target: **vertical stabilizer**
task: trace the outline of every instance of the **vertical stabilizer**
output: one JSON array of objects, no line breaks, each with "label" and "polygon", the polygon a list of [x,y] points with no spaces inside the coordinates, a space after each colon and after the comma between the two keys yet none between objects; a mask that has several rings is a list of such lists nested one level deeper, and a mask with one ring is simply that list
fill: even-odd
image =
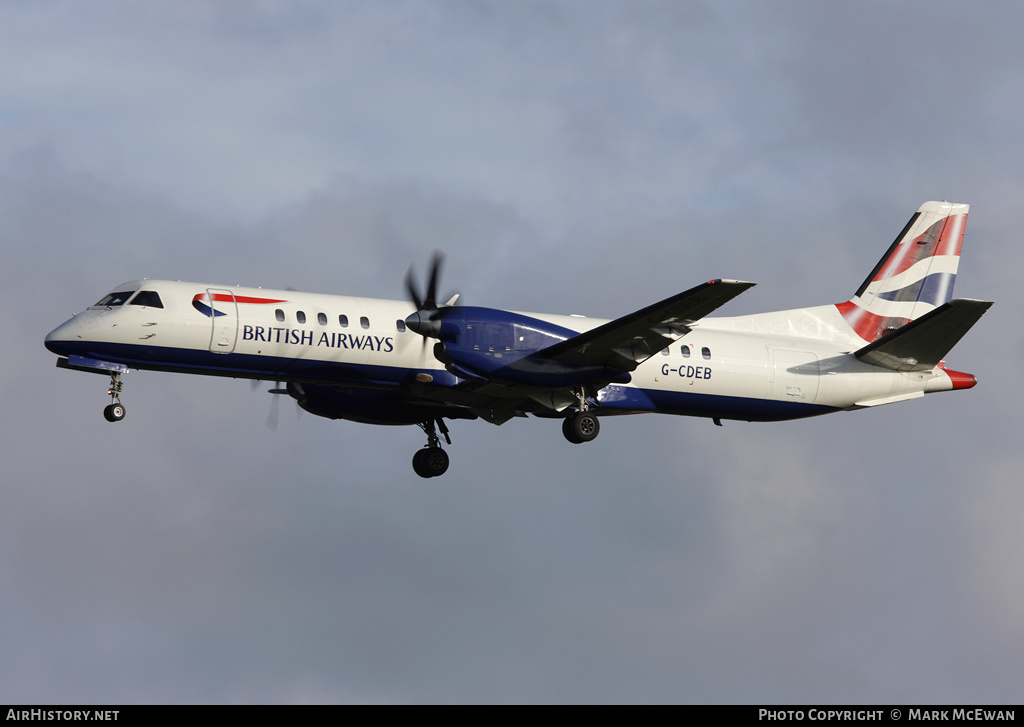
[{"label": "vertical stabilizer", "polygon": [[864,341],[873,342],[951,300],[959,261],[969,205],[935,201],[924,203],[913,216],[871,273],[850,300],[837,306],[844,319]]}]

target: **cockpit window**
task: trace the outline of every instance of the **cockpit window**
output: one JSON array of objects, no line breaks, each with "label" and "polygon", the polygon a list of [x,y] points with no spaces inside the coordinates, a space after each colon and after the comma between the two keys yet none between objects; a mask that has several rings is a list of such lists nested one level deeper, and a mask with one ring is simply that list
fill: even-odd
[{"label": "cockpit window", "polygon": [[96,303],[94,307],[113,307],[122,305],[135,293],[134,289],[130,291],[119,291],[110,293]]},{"label": "cockpit window", "polygon": [[130,305],[145,306],[157,308],[163,308],[163,305],[159,295],[156,291],[148,291],[142,290],[130,301]]}]

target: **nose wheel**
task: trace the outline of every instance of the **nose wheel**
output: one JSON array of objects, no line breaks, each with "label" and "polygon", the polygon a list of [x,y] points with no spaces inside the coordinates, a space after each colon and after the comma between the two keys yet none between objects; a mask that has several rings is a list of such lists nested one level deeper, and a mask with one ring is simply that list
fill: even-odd
[{"label": "nose wheel", "polygon": [[116,422],[122,420],[125,415],[125,408],[121,403],[117,402],[109,405],[104,408],[104,416],[108,422]]},{"label": "nose wheel", "polygon": [[126,411],[124,406],[120,401],[119,396],[122,389],[122,384],[119,371],[111,374],[110,386],[108,388],[108,393],[113,402],[104,408],[104,416],[107,421],[112,422],[118,422],[124,418]]}]

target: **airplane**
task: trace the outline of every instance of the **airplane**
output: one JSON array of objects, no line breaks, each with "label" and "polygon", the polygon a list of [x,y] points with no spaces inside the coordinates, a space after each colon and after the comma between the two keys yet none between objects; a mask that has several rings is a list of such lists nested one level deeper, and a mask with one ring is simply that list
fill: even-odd
[{"label": "airplane", "polygon": [[107,421],[123,420],[122,376],[133,369],[222,376],[278,382],[270,393],[289,395],[313,415],[381,425],[419,425],[428,439],[413,457],[414,472],[425,479],[446,473],[450,460],[440,441],[452,444],[445,420],[480,419],[499,425],[517,416],[561,419],[564,438],[575,445],[593,441],[605,416],[654,412],[710,418],[719,427],[723,420],[780,421],[877,406],[976,385],[976,376],[946,368],[944,357],[993,303],[952,297],[969,205],[928,201],[919,208],[854,295],[843,303],[731,317],[708,315],[755,284],[726,278],[711,280],[615,320],[518,312],[457,304],[458,295],[439,303],[437,292],[442,256],[434,254],[425,291],[418,289],[411,267],[405,281],[410,302],[149,279],[122,284],[45,336],[45,347],[58,356],[57,367],[109,375]]}]

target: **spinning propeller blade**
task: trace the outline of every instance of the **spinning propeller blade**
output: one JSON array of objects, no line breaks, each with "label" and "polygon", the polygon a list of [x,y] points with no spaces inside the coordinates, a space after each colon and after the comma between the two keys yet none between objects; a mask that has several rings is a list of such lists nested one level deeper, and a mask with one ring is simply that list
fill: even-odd
[{"label": "spinning propeller blade", "polygon": [[437,305],[437,289],[444,257],[440,251],[435,251],[432,259],[425,296],[421,296],[414,279],[413,266],[410,267],[405,279],[406,288],[410,298],[417,310],[404,320],[408,328],[424,337],[423,345],[425,346],[427,337],[439,338],[443,308],[453,305],[458,295],[453,296],[442,306]]}]

